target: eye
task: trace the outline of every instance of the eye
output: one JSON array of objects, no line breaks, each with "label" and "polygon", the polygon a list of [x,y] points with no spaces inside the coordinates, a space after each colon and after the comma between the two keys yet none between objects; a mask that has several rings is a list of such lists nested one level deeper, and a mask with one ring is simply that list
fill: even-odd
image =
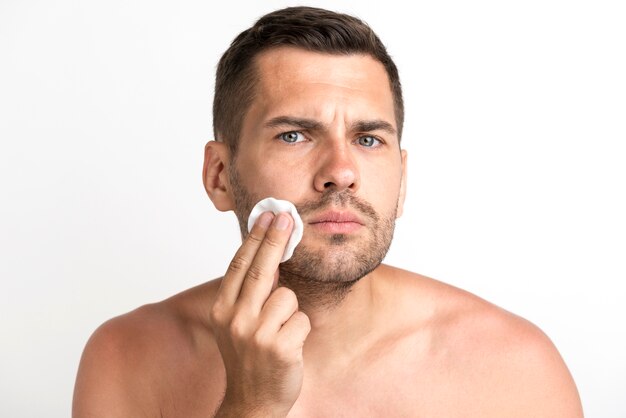
[{"label": "eye", "polygon": [[380,140],[375,137],[371,136],[362,136],[357,139],[358,144],[365,147],[374,147],[380,144],[381,142]]},{"label": "eye", "polygon": [[302,142],[305,139],[301,132],[294,131],[289,131],[291,132],[280,133],[279,138],[285,142],[290,143]]}]

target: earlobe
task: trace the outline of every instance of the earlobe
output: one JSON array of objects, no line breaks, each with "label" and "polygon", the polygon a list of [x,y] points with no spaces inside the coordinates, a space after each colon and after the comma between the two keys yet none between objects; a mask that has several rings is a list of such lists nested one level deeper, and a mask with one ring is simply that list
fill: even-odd
[{"label": "earlobe", "polygon": [[221,211],[226,211],[234,209],[234,204],[232,196],[230,192],[230,185],[228,181],[228,165],[230,161],[230,157],[228,148],[224,143],[215,141],[209,141],[205,147],[203,171],[203,181],[206,192],[216,208]]},{"label": "earlobe", "polygon": [[403,213],[403,208],[405,200],[406,194],[407,170],[407,154],[406,150],[401,150],[401,166],[402,174],[400,187],[399,194],[397,209],[396,218],[400,218]]}]

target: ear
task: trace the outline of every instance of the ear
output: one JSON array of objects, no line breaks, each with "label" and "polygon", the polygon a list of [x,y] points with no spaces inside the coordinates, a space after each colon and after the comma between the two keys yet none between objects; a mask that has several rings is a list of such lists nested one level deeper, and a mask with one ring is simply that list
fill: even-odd
[{"label": "ear", "polygon": [[405,200],[406,194],[407,170],[407,151],[403,149],[401,152],[401,158],[402,174],[399,194],[396,218],[400,218],[403,213],[403,208]]},{"label": "ear", "polygon": [[234,200],[231,193],[228,172],[228,166],[230,162],[230,153],[225,143],[214,141],[209,141],[205,147],[203,171],[203,181],[206,192],[216,208],[221,211],[228,211],[234,209]]}]

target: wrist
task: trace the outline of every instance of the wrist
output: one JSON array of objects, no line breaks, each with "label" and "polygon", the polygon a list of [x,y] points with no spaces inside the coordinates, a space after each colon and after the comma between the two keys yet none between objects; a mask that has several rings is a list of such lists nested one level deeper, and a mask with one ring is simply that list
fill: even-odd
[{"label": "wrist", "polygon": [[257,404],[255,405],[245,405],[247,403],[236,400],[232,400],[225,397],[214,416],[216,418],[285,418],[288,411],[283,411],[279,408],[274,408]]}]

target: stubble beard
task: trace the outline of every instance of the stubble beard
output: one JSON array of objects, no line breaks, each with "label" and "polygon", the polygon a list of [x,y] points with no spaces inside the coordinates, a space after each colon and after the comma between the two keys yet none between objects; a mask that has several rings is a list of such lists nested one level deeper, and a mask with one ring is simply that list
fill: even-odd
[{"label": "stubble beard", "polygon": [[[397,205],[391,214],[384,216],[379,215],[370,204],[356,197],[348,190],[338,191],[330,189],[317,200],[294,204],[302,217],[329,207],[349,208],[358,213],[366,223],[368,237],[358,240],[346,234],[333,234],[328,237],[327,245],[320,251],[302,244],[296,247],[292,256],[289,260],[279,265],[279,284],[289,288],[297,294],[300,310],[325,308],[329,309],[341,303],[355,284],[381,264],[389,249],[394,233]],[[243,185],[233,163],[229,170],[230,181],[235,199],[235,212],[239,222],[242,238],[247,236],[247,221],[252,208],[261,198],[251,195]]]}]

